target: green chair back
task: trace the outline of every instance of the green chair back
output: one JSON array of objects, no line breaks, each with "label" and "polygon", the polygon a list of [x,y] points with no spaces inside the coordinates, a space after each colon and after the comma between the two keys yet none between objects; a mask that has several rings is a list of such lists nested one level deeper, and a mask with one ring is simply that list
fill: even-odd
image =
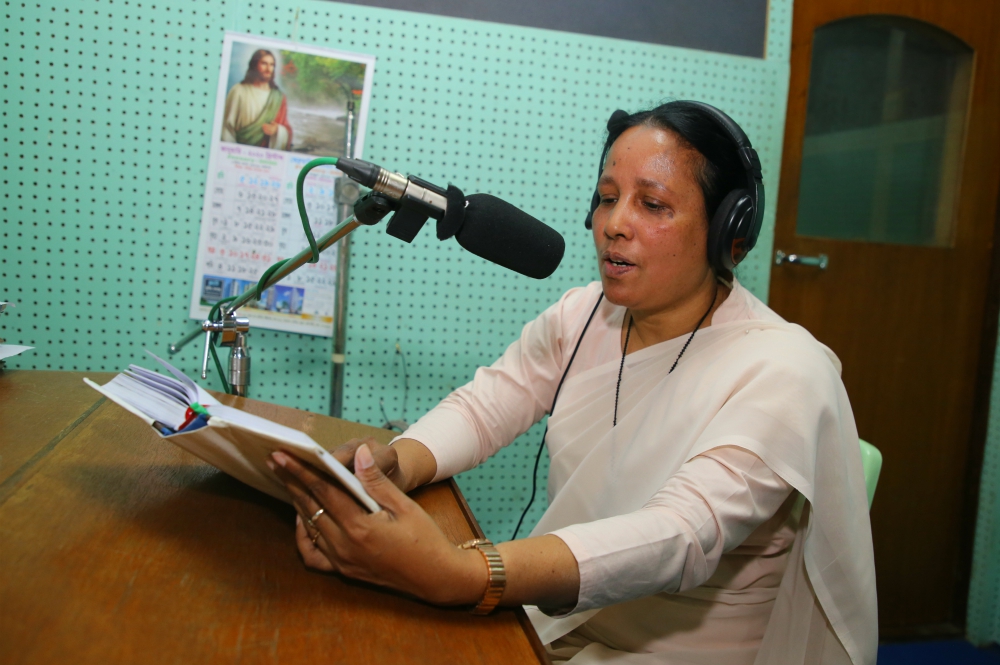
[{"label": "green chair back", "polygon": [[866,487],[867,491],[869,509],[871,508],[882,465],[882,455],[878,449],[866,441],[859,439]]}]

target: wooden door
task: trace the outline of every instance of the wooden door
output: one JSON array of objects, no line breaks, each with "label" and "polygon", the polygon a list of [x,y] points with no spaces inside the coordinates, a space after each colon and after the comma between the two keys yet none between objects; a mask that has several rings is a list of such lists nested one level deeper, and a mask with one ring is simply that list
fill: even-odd
[{"label": "wooden door", "polygon": [[[772,267],[769,303],[784,318],[803,325],[838,354],[861,436],[883,451],[884,464],[871,514],[875,549],[881,637],[958,633],[963,631],[976,497],[996,330],[996,272],[993,248],[1000,177],[1000,8],[994,0],[925,1],[921,0],[803,0],[795,3],[787,120],[777,213],[775,257],[785,259]],[[788,256],[827,258],[825,270],[811,261],[788,263]],[[948,63],[933,65],[937,51]]]}]

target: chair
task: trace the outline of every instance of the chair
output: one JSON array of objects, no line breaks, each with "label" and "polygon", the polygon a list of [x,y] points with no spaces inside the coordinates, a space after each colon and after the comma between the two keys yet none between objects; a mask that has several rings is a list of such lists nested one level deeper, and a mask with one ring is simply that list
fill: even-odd
[{"label": "chair", "polygon": [[859,439],[861,451],[862,462],[868,498],[869,510],[872,504],[882,465],[882,455],[878,449],[866,441]]},{"label": "chair", "polygon": [[[866,441],[859,439],[863,469],[867,493],[869,511],[871,507],[882,465],[882,455],[878,449]],[[805,497],[800,494],[792,509],[792,515],[797,521],[800,517],[805,503]]]}]

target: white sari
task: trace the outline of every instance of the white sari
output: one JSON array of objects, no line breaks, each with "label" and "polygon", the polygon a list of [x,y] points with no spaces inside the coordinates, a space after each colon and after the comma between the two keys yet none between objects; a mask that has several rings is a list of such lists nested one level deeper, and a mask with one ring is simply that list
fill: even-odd
[{"label": "white sari", "polygon": [[[604,301],[597,310],[549,420],[549,507],[532,535],[552,533],[566,542],[580,565],[581,583],[578,605],[565,616],[552,617],[528,608],[543,643],[570,642],[570,663],[661,663],[675,665],[873,665],[877,648],[877,615],[871,535],[857,433],[836,357],[800,327],[785,322],[736,282],[708,328],[699,330],[672,374],[668,374],[688,335],[646,348],[626,356],[619,397],[618,425],[612,429],[624,309]],[[571,291],[523,329],[521,336],[493,366],[480,368],[472,382],[455,391],[402,435],[423,442],[437,459],[437,480],[479,465],[543,417],[601,290],[599,282]],[[636,542],[645,545],[660,537],[634,521],[649,501],[697,455],[723,462],[736,451],[745,461],[729,460],[746,473],[745,457],[762,460],[768,474],[795,488],[808,502],[800,521],[784,521],[788,502],[769,524],[761,525],[763,540],[771,537],[775,555],[747,556],[742,582],[682,574],[687,554],[662,540],[651,558],[629,558]],[[732,572],[735,549],[715,559],[723,573]],[[618,563],[602,569],[593,553],[602,552]],[[683,561],[671,571],[662,561],[671,552]]]}]

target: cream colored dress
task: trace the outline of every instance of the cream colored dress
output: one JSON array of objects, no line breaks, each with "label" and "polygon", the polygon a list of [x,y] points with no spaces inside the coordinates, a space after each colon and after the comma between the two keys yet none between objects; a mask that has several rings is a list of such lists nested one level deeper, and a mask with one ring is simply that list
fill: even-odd
[{"label": "cream colored dress", "polygon": [[[549,507],[532,534],[552,533],[566,542],[580,565],[581,588],[575,607],[528,611],[556,663],[658,663],[708,665],[875,663],[877,614],[870,526],[856,430],[835,357],[804,330],[785,322],[737,283],[708,326],[699,331],[672,374],[667,374],[688,336],[647,347],[626,357],[619,394],[618,425],[612,428],[624,309],[603,301],[582,342],[549,421]],[[435,454],[440,479],[479,465],[545,414],[585,323],[600,295],[600,283],[572,290],[525,328],[521,336],[493,366],[478,370],[473,381],[454,393],[402,435],[422,442]],[[808,501],[800,519],[790,515],[798,493]]]}]

